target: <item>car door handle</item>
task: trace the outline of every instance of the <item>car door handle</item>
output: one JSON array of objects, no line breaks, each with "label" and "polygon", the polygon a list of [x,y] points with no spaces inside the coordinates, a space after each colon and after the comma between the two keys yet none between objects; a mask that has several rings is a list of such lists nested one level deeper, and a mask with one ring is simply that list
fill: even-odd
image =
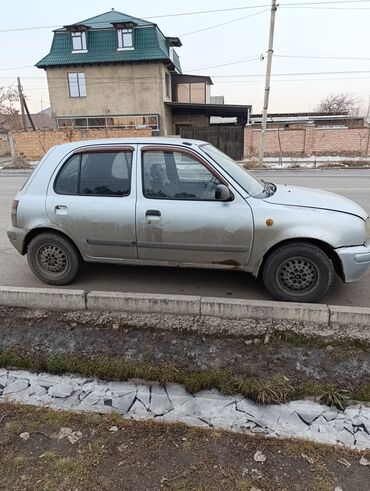
[{"label": "car door handle", "polygon": [[145,215],[148,220],[160,220],[161,214],[162,213],[158,210],[147,210]]},{"label": "car door handle", "polygon": [[149,216],[154,216],[159,217],[161,216],[161,212],[158,210],[147,210],[146,213],[147,218]]},{"label": "car door handle", "polygon": [[60,215],[67,215],[68,213],[68,207],[64,205],[59,205],[55,206],[55,214]]}]

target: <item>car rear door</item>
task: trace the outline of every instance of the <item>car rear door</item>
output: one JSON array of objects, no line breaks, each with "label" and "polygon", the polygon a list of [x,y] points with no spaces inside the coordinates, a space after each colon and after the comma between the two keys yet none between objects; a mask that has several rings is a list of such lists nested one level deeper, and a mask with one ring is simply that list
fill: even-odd
[{"label": "car rear door", "polygon": [[49,184],[46,201],[46,207],[49,218],[57,227],[65,232],[76,244],[82,253],[89,258],[110,259],[137,259],[135,221],[136,185],[132,182],[135,177],[135,146],[128,145],[117,146],[103,145],[101,146],[83,147],[66,158],[56,170]]},{"label": "car rear door", "polygon": [[253,220],[250,207],[238,193],[234,192],[233,200],[228,202],[217,201],[215,191],[218,184],[228,184],[222,176],[204,159],[198,154],[183,147],[163,146],[143,146],[138,148],[139,156],[137,170],[137,210],[136,214],[137,232],[138,258],[142,260],[187,265],[200,265],[218,267],[232,267],[244,269],[250,254],[253,237]]}]

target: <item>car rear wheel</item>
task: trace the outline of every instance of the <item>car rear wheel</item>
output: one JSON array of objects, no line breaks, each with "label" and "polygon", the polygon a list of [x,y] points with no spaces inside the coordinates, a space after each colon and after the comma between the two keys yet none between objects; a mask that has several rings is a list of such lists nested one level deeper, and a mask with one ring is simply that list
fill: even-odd
[{"label": "car rear wheel", "polygon": [[303,242],[296,242],[283,245],[274,250],[267,258],[264,265],[262,273],[262,277],[265,288],[272,296],[279,300],[298,302],[316,302],[322,298],[332,286],[335,274],[333,264],[331,260],[324,251],[314,244]]},{"label": "car rear wheel", "polygon": [[65,285],[72,282],[78,274],[81,263],[80,255],[74,246],[70,241],[59,235],[51,233],[42,233],[31,240],[27,250],[27,257],[29,265],[33,273],[42,281],[48,284],[55,285]]}]

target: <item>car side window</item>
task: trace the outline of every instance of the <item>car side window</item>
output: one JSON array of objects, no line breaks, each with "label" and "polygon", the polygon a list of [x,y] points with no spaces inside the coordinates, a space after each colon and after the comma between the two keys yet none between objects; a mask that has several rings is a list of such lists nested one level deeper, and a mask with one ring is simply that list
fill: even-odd
[{"label": "car side window", "polygon": [[164,151],[160,150],[148,151],[143,151],[142,158],[143,190],[144,196],[148,198],[184,200],[216,200],[215,194],[217,185],[221,183],[219,180],[208,168],[195,158],[188,154],[178,151]]},{"label": "car side window", "polygon": [[73,156],[63,167],[57,177],[54,187],[56,193],[61,194],[71,194],[105,196],[126,196],[130,194],[131,190],[132,151],[112,152],[103,151],[101,152],[81,153]]},{"label": "car side window", "polygon": [[76,154],[71,157],[66,163],[61,170],[58,175],[55,184],[55,192],[58,194],[76,195],[78,191],[78,182],[80,159],[80,155]]}]

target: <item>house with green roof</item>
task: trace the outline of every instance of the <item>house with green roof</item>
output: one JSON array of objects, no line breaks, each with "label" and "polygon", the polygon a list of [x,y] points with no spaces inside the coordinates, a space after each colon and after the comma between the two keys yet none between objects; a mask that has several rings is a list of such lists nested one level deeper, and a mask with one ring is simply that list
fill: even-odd
[{"label": "house with green roof", "polygon": [[46,71],[52,114],[58,127],[99,128],[104,127],[151,128],[154,134],[166,135],[180,133],[182,127],[209,125],[211,115],[218,116],[229,116],[233,113],[244,123],[248,120],[248,106],[229,106],[221,104],[211,104],[210,91],[212,80],[207,76],[182,75],[180,60],[175,48],[182,46],[180,38],[164,36],[157,24],[113,10],[55,30],[50,52],[35,65]]}]

